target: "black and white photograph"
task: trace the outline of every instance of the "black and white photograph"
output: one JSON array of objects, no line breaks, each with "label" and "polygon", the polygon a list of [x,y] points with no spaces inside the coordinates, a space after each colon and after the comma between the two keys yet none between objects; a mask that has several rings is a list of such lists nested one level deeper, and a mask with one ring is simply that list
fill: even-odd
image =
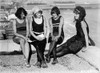
[{"label": "black and white photograph", "polygon": [[100,73],[100,1],[98,0],[0,0],[0,73]]}]

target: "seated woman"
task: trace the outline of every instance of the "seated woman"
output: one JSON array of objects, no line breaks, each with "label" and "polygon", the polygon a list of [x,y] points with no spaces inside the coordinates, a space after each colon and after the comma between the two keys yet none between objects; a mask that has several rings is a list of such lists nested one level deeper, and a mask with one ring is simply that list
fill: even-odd
[{"label": "seated woman", "polygon": [[26,10],[24,8],[20,7],[20,9],[19,7],[15,13],[16,18],[14,18],[13,22],[13,26],[14,34],[13,41],[18,44],[20,44],[20,46],[22,50],[26,63],[25,63],[27,67],[30,67],[29,60],[29,52],[30,48],[29,50],[29,44],[27,40],[28,39],[29,31],[28,26],[28,22],[27,17],[26,19],[27,14]]},{"label": "seated woman", "polygon": [[43,11],[38,7],[34,7],[32,11],[32,15],[30,23],[30,35],[31,33],[30,40],[33,42],[31,44],[36,48],[37,56],[37,61],[35,65],[36,66],[40,68],[40,67],[45,68],[47,67],[47,65],[44,58],[44,53],[46,45],[46,35],[47,35],[46,31],[47,25],[45,17],[43,15]]},{"label": "seated woman", "polygon": [[[75,35],[69,39],[64,43],[58,47],[56,49],[56,57],[61,57],[67,54],[71,53],[75,54],[80,51],[83,47],[88,47],[90,43],[90,45],[95,45],[95,44],[91,38],[90,39],[89,33],[89,29],[88,25],[85,20],[86,12],[84,8],[80,6],[78,6],[74,9],[73,13],[74,11],[75,17],[74,15],[75,23],[76,31],[76,35]],[[50,56],[52,59],[53,55],[53,54],[51,54]],[[48,57],[47,54],[46,57]]]},{"label": "seated woman", "polygon": [[60,11],[58,7],[56,7],[56,6],[51,9],[51,14],[52,16],[49,20],[50,30],[50,34],[49,39],[50,45],[47,58],[46,59],[49,64],[50,60],[50,56],[52,52],[54,57],[52,64],[56,64],[58,61],[57,60],[56,53],[56,49],[57,45],[62,43],[64,38],[64,34],[63,30],[64,20],[62,16],[60,15]]}]

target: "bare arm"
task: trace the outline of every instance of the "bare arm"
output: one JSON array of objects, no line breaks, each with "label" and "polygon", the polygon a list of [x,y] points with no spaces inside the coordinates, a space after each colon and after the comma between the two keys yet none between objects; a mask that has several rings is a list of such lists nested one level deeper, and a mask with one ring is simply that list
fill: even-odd
[{"label": "bare arm", "polygon": [[82,24],[82,28],[85,36],[86,46],[87,48],[88,46],[88,34],[86,28],[87,27],[85,23],[83,21]]},{"label": "bare arm", "polygon": [[29,26],[27,18],[26,19],[26,38],[28,38],[29,34]]},{"label": "bare arm", "polygon": [[51,17],[49,20],[49,30],[51,34],[52,37],[53,35],[53,27]]},{"label": "bare arm", "polygon": [[59,27],[59,32],[58,37],[60,37],[62,29],[64,22],[63,16],[62,18],[61,16]]},{"label": "bare arm", "polygon": [[30,24],[30,33],[33,37],[37,39],[37,37],[33,32],[32,23],[32,19],[31,17]]},{"label": "bare arm", "polygon": [[42,17],[44,18],[44,35],[46,38],[47,34],[47,25],[46,18]]}]

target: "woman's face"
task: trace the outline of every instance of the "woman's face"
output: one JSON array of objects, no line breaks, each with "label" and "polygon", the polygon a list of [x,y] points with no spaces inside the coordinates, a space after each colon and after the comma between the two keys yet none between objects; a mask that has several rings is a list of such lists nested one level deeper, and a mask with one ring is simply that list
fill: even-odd
[{"label": "woman's face", "polygon": [[53,13],[52,16],[55,20],[58,16],[56,13]]},{"label": "woman's face", "polygon": [[43,15],[39,12],[37,12],[36,15],[37,18],[39,18]]},{"label": "woman's face", "polygon": [[79,19],[79,14],[78,13],[74,13],[74,17],[76,21],[77,20]]},{"label": "woman's face", "polygon": [[21,19],[25,19],[25,15],[22,11],[21,15]]}]

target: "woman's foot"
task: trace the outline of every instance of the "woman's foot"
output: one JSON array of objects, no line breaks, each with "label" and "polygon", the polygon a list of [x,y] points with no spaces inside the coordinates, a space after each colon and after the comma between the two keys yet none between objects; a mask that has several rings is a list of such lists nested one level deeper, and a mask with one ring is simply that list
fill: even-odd
[{"label": "woman's foot", "polygon": [[31,66],[27,60],[28,59],[24,58],[25,64],[25,65],[27,68],[31,67]]},{"label": "woman's foot", "polygon": [[48,56],[48,54],[45,54],[45,58],[49,57]]},{"label": "woman's foot", "polygon": [[45,55],[46,59],[46,62],[49,63],[50,63],[50,59],[51,60],[49,56],[48,55],[48,54]]},{"label": "woman's foot", "polygon": [[42,62],[41,67],[43,68],[47,68],[48,67],[46,63],[47,62]]},{"label": "woman's foot", "polygon": [[50,63],[51,60],[50,57],[47,57],[46,60],[47,63]]},{"label": "woman's foot", "polygon": [[27,62],[25,62],[25,66],[28,68],[32,66]]},{"label": "woman's foot", "polygon": [[54,65],[58,63],[58,60],[56,59],[54,59],[52,63]]},{"label": "woman's foot", "polygon": [[34,66],[37,66],[39,69],[41,67],[41,63],[38,61],[37,61]]}]

